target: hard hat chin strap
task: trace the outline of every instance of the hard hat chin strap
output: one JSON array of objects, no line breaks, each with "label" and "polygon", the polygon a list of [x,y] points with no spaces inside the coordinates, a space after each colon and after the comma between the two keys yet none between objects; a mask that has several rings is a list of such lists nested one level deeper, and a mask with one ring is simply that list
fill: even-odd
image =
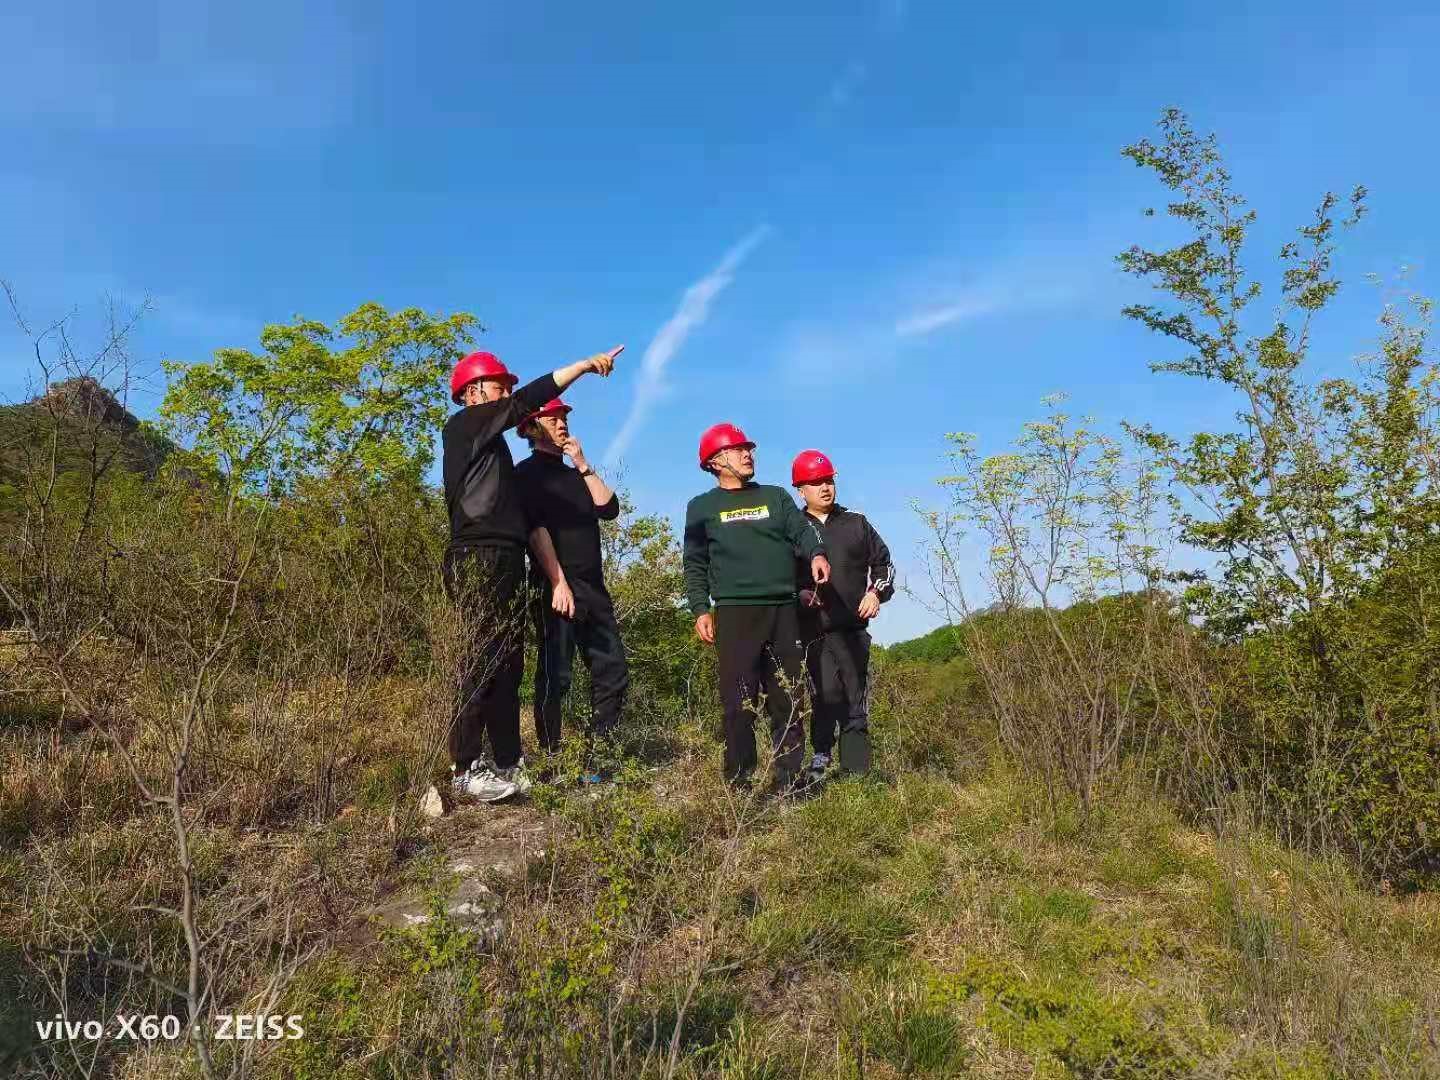
[{"label": "hard hat chin strap", "polygon": [[727,472],[735,479],[740,480],[743,485],[745,478],[740,476],[737,470],[726,461],[722,460],[716,462],[716,474],[719,475],[719,470],[723,469]]}]

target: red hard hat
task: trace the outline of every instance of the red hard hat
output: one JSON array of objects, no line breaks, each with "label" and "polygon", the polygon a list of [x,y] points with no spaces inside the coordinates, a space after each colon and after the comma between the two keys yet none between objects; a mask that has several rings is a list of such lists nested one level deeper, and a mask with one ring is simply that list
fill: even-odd
[{"label": "red hard hat", "polygon": [[561,399],[557,398],[549,401],[540,409],[526,416],[517,427],[517,432],[523,435],[526,427],[537,417],[546,416],[566,415],[572,411],[572,407],[565,403]]},{"label": "red hard hat", "polygon": [[486,352],[473,352],[458,362],[452,373],[450,382],[452,399],[456,405],[461,404],[461,393],[466,385],[480,378],[490,378],[508,381],[509,386],[513,388],[518,380],[494,354]]},{"label": "red hard hat", "polygon": [[754,443],[748,439],[744,432],[736,426],[728,423],[720,423],[710,427],[701,436],[699,447],[699,464],[703,470],[709,459],[722,450],[737,447],[754,447]]},{"label": "red hard hat", "polygon": [[834,478],[835,470],[829,458],[822,451],[812,449],[801,452],[792,462],[792,484],[796,486],[807,483]]}]

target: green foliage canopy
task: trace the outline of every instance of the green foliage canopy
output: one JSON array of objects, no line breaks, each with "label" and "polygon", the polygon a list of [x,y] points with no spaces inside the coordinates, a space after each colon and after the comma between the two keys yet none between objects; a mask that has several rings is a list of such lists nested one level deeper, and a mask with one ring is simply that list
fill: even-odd
[{"label": "green foliage canopy", "polygon": [[239,489],[277,494],[289,491],[302,475],[356,470],[372,477],[421,476],[433,458],[433,437],[449,410],[446,375],[482,327],[472,314],[431,315],[415,307],[392,312],[371,301],[341,318],[334,328],[298,316],[293,323],[267,325],[260,335],[261,353],[238,348],[219,348],[210,362],[189,364],[171,360],[163,364],[170,383],[160,409],[162,421],[177,439],[186,439],[200,459]]}]

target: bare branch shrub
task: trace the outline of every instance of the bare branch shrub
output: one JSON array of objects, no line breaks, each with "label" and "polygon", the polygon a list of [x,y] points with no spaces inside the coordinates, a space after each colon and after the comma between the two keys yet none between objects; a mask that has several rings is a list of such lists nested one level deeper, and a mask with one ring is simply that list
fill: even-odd
[{"label": "bare branch shrub", "polygon": [[[1076,798],[1083,815],[1092,810],[1101,780],[1112,770],[1137,726],[1154,717],[1155,703],[1147,691],[1155,643],[1171,614],[1167,598],[1160,592],[1163,496],[1156,473],[1141,461],[1127,459],[1115,441],[1057,411],[1044,420],[1026,425],[1014,452],[981,459],[970,435],[950,435],[957,472],[941,482],[953,492],[951,508],[927,515],[933,534],[931,572],[944,607],[961,615],[968,656],[985,684],[1006,750],[1043,780],[1052,802],[1063,793]],[[989,602],[982,611],[966,595],[957,555],[960,530],[972,530],[989,550],[981,575]]]}]

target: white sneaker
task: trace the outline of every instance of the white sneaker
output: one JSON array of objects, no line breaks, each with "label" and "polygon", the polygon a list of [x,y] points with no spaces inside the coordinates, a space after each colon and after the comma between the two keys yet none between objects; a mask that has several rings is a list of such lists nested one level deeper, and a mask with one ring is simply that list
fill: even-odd
[{"label": "white sneaker", "polygon": [[498,776],[514,785],[514,794],[523,794],[531,790],[533,784],[525,768],[523,756],[515,766],[507,770],[500,770]]},{"label": "white sneaker", "polygon": [[466,770],[456,772],[452,767],[450,786],[451,795],[454,800],[459,801],[471,797],[468,788],[470,775],[480,769],[480,762],[476,761]]},{"label": "white sneaker", "polygon": [[474,799],[484,802],[496,802],[515,795],[518,790],[517,786],[502,773],[498,773],[480,762],[476,762],[464,773],[455,775],[452,779],[452,789],[458,797]]}]

